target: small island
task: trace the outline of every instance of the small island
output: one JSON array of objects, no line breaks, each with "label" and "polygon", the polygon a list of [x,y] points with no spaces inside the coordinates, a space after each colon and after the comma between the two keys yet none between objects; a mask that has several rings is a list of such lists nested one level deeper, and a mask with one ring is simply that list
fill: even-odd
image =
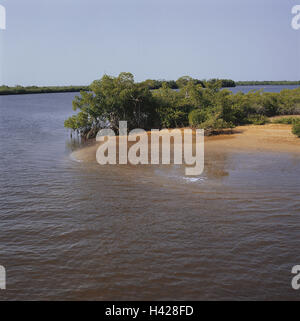
[{"label": "small island", "polygon": [[[128,121],[128,129],[141,128],[148,130],[155,128],[183,128],[188,127],[205,129],[206,136],[220,134],[226,130],[245,125],[264,125],[272,121],[271,117],[279,116],[300,115],[300,88],[283,90],[278,93],[272,93],[259,90],[246,93],[239,92],[234,94],[229,90],[224,88],[224,80],[214,79],[202,82],[187,76],[179,78],[176,83],[179,89],[175,90],[170,82],[164,82],[156,89],[151,89],[156,86],[151,79],[140,83],[136,83],[132,74],[124,71],[117,77],[105,75],[99,80],[95,80],[89,87],[89,91],[81,91],[73,102],[73,110],[79,112],[65,121],[65,127],[69,128],[85,138],[94,138],[100,129],[109,127],[115,131],[119,131],[119,121]],[[275,122],[292,125],[294,134],[300,137],[300,122],[298,117],[290,117],[286,119],[277,119]]]}]

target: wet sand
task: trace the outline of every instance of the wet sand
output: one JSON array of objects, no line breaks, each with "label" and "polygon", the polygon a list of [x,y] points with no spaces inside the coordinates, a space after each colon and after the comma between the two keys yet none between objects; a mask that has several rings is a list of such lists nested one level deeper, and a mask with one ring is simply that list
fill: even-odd
[{"label": "wet sand", "polygon": [[[268,125],[257,126],[259,125],[241,126],[237,127],[234,129],[232,134],[224,134],[215,136],[205,137],[205,152],[221,151],[220,150],[231,152],[267,152],[300,153],[300,139],[291,133],[292,125],[276,124],[266,124]],[[80,161],[89,162],[96,162],[95,155],[99,143],[94,142],[89,142],[89,146],[80,149],[72,153],[72,157]]]}]

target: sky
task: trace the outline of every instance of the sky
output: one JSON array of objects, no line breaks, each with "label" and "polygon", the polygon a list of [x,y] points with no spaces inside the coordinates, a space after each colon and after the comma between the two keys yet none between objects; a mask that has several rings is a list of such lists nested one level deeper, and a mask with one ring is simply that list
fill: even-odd
[{"label": "sky", "polygon": [[0,4],[6,7],[6,30],[0,30],[0,83],[8,85],[86,85],[106,74],[115,76],[124,71],[133,73],[137,82],[147,79],[176,79],[185,74],[198,79],[225,78],[236,80],[300,80],[300,30],[294,30],[291,26],[293,5],[300,4],[300,0],[105,0],[0,0]]}]

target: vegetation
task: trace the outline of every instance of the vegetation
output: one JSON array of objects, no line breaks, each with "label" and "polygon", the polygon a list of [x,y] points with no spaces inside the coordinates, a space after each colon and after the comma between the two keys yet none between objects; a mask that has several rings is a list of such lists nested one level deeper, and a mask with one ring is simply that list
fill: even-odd
[{"label": "vegetation", "polygon": [[49,93],[73,92],[78,92],[82,90],[89,90],[89,86],[53,86],[43,87],[31,86],[25,87],[17,85],[18,86],[12,87],[4,86],[0,86],[0,95],[7,95],[28,94]]},{"label": "vegetation", "polygon": [[154,107],[156,104],[155,100],[149,89],[143,85],[134,83],[133,75],[129,73],[122,73],[117,77],[113,77],[106,75],[100,80],[94,81],[90,87],[90,92],[81,91],[81,97],[77,96],[73,102],[73,110],[79,110],[78,114],[65,121],[65,127],[70,128],[75,131],[88,138],[95,136],[99,129],[105,127],[110,127],[118,132],[119,128],[119,121],[128,120],[128,129],[139,128],[150,129],[157,121],[157,114]]},{"label": "vegetation", "polygon": [[298,123],[294,123],[292,129],[292,133],[300,138],[300,122],[296,122]]},{"label": "vegetation", "polygon": [[163,82],[159,88],[155,90],[150,89],[149,83],[135,83],[132,73],[121,73],[118,77],[104,76],[101,80],[93,81],[89,92],[81,91],[81,95],[75,98],[73,105],[74,110],[80,111],[65,122],[65,126],[77,132],[84,137],[93,137],[100,128],[109,127],[118,131],[119,120],[128,120],[128,129],[139,128],[149,129],[154,128],[172,128],[189,126],[206,129],[208,133],[214,132],[227,128],[232,128],[238,125],[249,124],[261,125],[268,122],[268,117],[279,115],[291,115],[300,114],[300,88],[292,90],[284,90],[279,93],[266,93],[261,90],[257,91],[251,91],[246,94],[239,92],[235,94],[226,89],[222,89],[223,81],[217,79],[204,82],[199,82],[189,77],[182,77],[177,81],[180,85],[179,90],[173,90],[169,82]]},{"label": "vegetation", "polygon": [[223,88],[236,87],[236,82],[232,80],[228,79],[221,79],[222,85]]},{"label": "vegetation", "polygon": [[[168,81],[164,80],[153,80],[149,79],[140,83],[144,86],[147,87],[152,90],[159,89],[165,84],[170,88],[173,89],[179,89],[184,87],[190,82],[191,82],[195,85],[200,85],[204,88],[207,87],[207,84],[213,82],[219,81],[218,79],[202,80],[192,78],[188,76],[183,76],[176,80],[177,81],[171,80]],[[229,79],[221,79],[221,85],[223,88],[230,87],[235,87],[236,85],[234,81]]]},{"label": "vegetation", "polygon": [[255,115],[250,115],[247,119],[249,124],[258,125],[263,125],[269,122],[268,116],[267,118],[265,115],[253,114]]},{"label": "vegetation", "polygon": [[146,87],[151,90],[155,90],[161,88],[163,83],[166,83],[169,88],[173,89],[177,89],[179,88],[176,82],[177,81],[172,80],[168,81],[164,80],[155,80],[149,79],[142,82],[141,83],[142,86]]},{"label": "vegetation", "polygon": [[[46,86],[42,87],[34,86],[29,86],[25,87],[18,85],[11,87],[3,85],[4,86],[0,86],[0,95],[7,95],[28,94],[51,93],[75,92],[86,91],[90,90],[89,86]],[[207,83],[216,81],[216,79],[207,80],[202,80],[194,79],[188,76],[182,76],[177,81],[173,80],[166,81],[164,80],[153,80],[149,79],[140,83],[141,86],[147,88],[151,90],[156,90],[162,88],[163,84],[167,84],[167,87],[173,89],[179,89],[187,85],[187,83],[191,81],[195,84],[201,84],[202,87],[205,88]],[[235,87],[235,81],[225,79],[220,81],[222,82],[222,87]]]},{"label": "vegetation", "polygon": [[247,86],[264,85],[300,85],[300,81],[239,81],[235,83],[237,84],[235,85],[240,86]]},{"label": "vegetation", "polygon": [[206,110],[199,109],[195,109],[190,112],[188,117],[189,119],[189,123],[192,127],[196,127],[200,124],[204,123],[208,118],[208,114],[204,111]]},{"label": "vegetation", "polygon": [[283,117],[281,118],[277,118],[272,120],[272,123],[281,124],[293,125],[292,128],[292,133],[297,136],[300,137],[300,117]]},{"label": "vegetation", "polygon": [[284,117],[280,118],[277,118],[272,120],[273,123],[282,124],[287,124],[292,125],[298,123],[300,123],[300,117]]}]

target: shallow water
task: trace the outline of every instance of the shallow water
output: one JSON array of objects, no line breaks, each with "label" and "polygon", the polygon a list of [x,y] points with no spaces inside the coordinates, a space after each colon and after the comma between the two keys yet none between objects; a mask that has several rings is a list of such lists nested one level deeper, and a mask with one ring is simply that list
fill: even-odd
[{"label": "shallow water", "polygon": [[75,93],[0,97],[0,146],[1,150],[0,175],[0,265],[5,266],[7,273],[7,291],[0,291],[0,299],[85,300],[159,300],[178,299],[182,300],[219,299],[287,299],[298,300],[300,293],[291,288],[291,268],[300,262],[299,236],[300,224],[299,207],[300,169],[299,156],[282,153],[228,153],[222,150],[206,154],[205,172],[199,177],[190,179],[184,176],[184,168],[179,166],[118,166],[102,167],[94,163],[78,162],[70,157],[71,151],[78,146],[78,142],[70,140],[68,131],[63,128],[63,122],[72,112],[71,103]]}]

